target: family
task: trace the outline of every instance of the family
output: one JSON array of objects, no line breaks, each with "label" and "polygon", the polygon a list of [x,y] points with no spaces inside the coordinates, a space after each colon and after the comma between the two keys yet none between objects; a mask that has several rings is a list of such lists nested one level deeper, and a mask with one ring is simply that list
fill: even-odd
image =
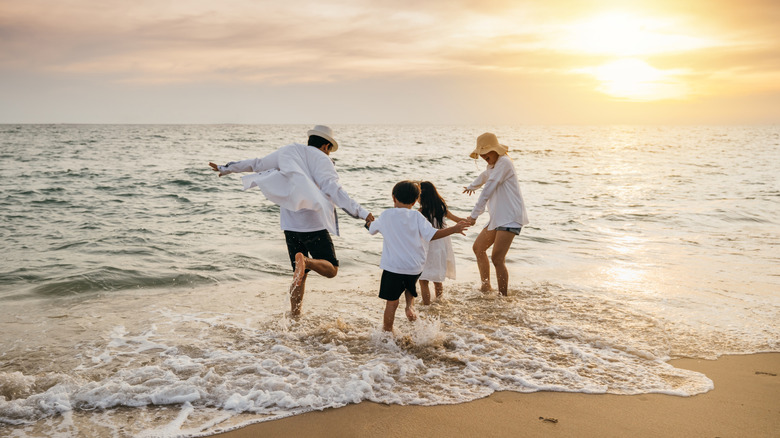
[{"label": "family", "polygon": [[[465,232],[487,208],[490,218],[488,224],[480,232],[473,245],[483,292],[491,292],[490,261],[495,268],[498,290],[501,295],[507,296],[509,277],[505,259],[514,238],[529,221],[513,163],[507,154],[510,148],[499,143],[494,133],[484,133],[477,138],[476,147],[469,157],[475,159],[480,157],[487,162],[487,168],[462,192],[471,195],[481,188],[481,193],[468,218],[454,216],[432,182],[401,181],[392,188],[393,208],[385,211],[376,218],[348,195],[341,185],[334,165],[329,155],[339,149],[330,127],[319,125],[308,131],[307,145],[295,143],[282,147],[264,157],[232,162],[222,165],[208,163],[221,176],[233,173],[252,173],[242,177],[244,188],[258,187],[268,199],[280,206],[280,220],[294,274],[290,290],[291,315],[300,315],[306,280],[310,270],[330,279],[337,275],[339,263],[330,235],[339,235],[336,206],[354,218],[364,220],[370,235],[383,234],[383,245],[379,268],[383,269],[378,296],[386,301],[383,322],[383,330],[392,332],[395,315],[401,296],[405,295],[407,319],[415,320],[414,300],[419,280],[423,303],[427,305],[431,303],[430,282],[434,283],[436,298],[442,297],[445,277],[453,278],[455,261],[449,235]],[[446,227],[445,219],[449,219],[456,224]],[[486,252],[492,247],[490,258]],[[419,202],[419,209],[413,208]]]}]

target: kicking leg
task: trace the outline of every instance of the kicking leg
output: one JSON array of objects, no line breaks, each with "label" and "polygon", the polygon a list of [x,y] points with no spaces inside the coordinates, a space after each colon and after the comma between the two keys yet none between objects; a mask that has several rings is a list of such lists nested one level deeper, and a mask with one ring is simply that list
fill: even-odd
[{"label": "kicking leg", "polygon": [[[333,265],[330,261],[322,259],[317,259],[305,257],[305,262],[306,268],[316,272],[321,275],[327,278],[333,278],[337,275],[338,271],[338,267]],[[296,264],[297,262],[297,254],[296,256]]]},{"label": "kicking leg", "polygon": [[302,300],[305,292],[305,282],[308,274],[307,269],[314,271],[328,278],[334,278],[338,271],[338,267],[326,260],[316,259],[305,257],[303,253],[299,252],[295,254],[295,268],[292,282],[290,289],[291,315],[298,317],[301,313]]}]

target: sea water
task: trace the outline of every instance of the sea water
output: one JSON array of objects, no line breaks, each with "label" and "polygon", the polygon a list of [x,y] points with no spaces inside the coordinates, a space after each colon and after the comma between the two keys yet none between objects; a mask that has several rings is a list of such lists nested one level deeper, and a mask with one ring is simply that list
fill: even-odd
[{"label": "sea water", "polygon": [[427,307],[417,303],[419,319],[412,324],[399,309],[394,336],[380,330],[384,302],[377,297],[382,236],[370,236],[358,221],[340,212],[341,236],[333,238],[341,268],[336,279],[309,276],[301,319],[288,317],[291,270],[276,207],[255,190],[243,191],[238,175],[218,177],[207,164],[262,156],[285,144],[304,141],[308,126],[234,125],[0,125],[0,436],[203,436],[242,425],[368,400],[381,403],[429,405],[466,402],[500,391],[557,391],[624,394],[659,393],[688,397],[714,388],[708,376],[668,365],[672,358],[780,351],[780,182],[780,127],[380,126],[333,126],[341,147],[332,155],[344,189],[376,216],[392,206],[391,187],[402,179],[433,181],[455,215],[467,216],[477,199],[461,192],[486,166],[468,158],[478,135],[491,130],[509,147],[532,222],[515,238],[507,258],[510,275],[509,297],[481,293],[472,242],[487,220],[487,213],[465,235],[451,237],[457,261],[457,280],[446,280],[444,298]]}]

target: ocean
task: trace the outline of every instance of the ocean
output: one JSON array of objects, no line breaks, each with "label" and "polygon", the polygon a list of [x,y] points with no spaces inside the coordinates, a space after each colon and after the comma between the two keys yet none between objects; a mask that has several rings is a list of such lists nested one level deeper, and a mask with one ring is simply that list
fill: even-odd
[{"label": "ocean", "polygon": [[468,159],[478,135],[489,130],[510,148],[531,221],[515,239],[507,258],[510,277],[508,298],[482,294],[471,244],[487,220],[487,213],[463,236],[452,236],[457,263],[457,280],[446,280],[444,298],[430,306],[416,305],[420,319],[412,324],[398,310],[395,337],[381,331],[384,302],[378,298],[382,237],[369,235],[361,222],[340,212],[341,237],[333,237],[340,266],[337,278],[309,277],[300,320],[288,317],[291,272],[277,208],[256,190],[243,191],[238,174],[219,178],[207,165],[263,156],[286,144],[304,141],[308,125],[0,125],[0,436],[139,437],[203,436],[249,424],[364,401],[411,405],[453,404],[478,399],[496,391],[695,395],[714,389],[708,376],[668,365],[674,357],[714,359],[722,355],[780,351],[780,126],[437,126],[333,125],[340,147],[332,156],[345,190],[376,216],[392,206],[391,186],[404,179],[433,181],[455,215],[467,216],[477,199],[461,192],[484,168],[484,162]]}]

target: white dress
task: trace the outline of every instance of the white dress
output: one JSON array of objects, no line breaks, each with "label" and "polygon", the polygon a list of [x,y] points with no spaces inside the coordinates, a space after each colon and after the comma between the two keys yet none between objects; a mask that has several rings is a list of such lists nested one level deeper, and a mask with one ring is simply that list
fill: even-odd
[{"label": "white dress", "polygon": [[422,273],[419,279],[435,282],[443,282],[445,278],[455,279],[455,259],[450,236],[435,240],[431,240],[429,243],[426,260]]}]

